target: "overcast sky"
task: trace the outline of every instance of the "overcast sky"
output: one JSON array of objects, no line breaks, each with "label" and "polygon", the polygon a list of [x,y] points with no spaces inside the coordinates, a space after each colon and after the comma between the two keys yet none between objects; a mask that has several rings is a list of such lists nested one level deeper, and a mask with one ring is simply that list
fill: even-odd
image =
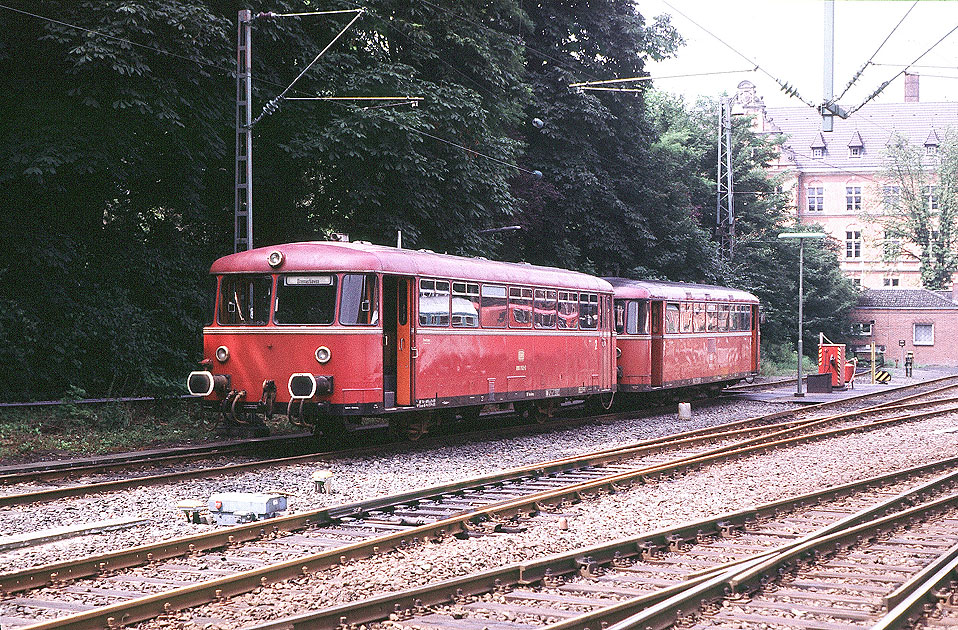
[{"label": "overcast sky", "polygon": [[[824,0],[638,0],[639,11],[650,21],[652,17],[666,12],[687,43],[674,59],[649,63],[645,69],[655,76],[751,69],[755,67],[690,20],[700,25],[781,80],[794,86],[806,100],[821,103],[823,92]],[[856,71],[868,60],[907,12],[905,19],[874,59],[875,64],[898,64],[870,66],[840,102],[849,107],[859,103],[885,81],[915,59],[958,24],[958,1],[920,0],[908,14],[914,0],[840,0],[835,2],[835,94],[840,94]],[[656,88],[683,95],[692,103],[698,95],[717,96],[723,92],[734,93],[737,84],[745,78],[755,83],[767,106],[804,106],[799,100],[787,97],[769,77],[757,71],[737,74],[657,80]],[[920,99],[924,102],[958,100],[958,30],[920,60],[913,70],[920,75]],[[903,77],[897,78],[874,102],[903,102]]]}]

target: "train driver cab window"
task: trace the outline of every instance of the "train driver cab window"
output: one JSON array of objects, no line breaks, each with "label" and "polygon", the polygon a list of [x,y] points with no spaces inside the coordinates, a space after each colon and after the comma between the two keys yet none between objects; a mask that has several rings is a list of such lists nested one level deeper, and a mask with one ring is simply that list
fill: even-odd
[{"label": "train driver cab window", "polygon": [[481,301],[480,316],[482,328],[505,328],[507,324],[507,290],[505,286],[489,285],[484,284],[481,288]]},{"label": "train driver cab window", "polygon": [[419,325],[429,327],[445,327],[449,325],[450,319],[450,282],[443,280],[421,279],[418,305],[419,313]]},{"label": "train driver cab window", "polygon": [[667,303],[666,308],[666,333],[679,333],[680,311],[680,305],[677,303]]},{"label": "train driver cab window", "polygon": [[509,309],[510,317],[509,328],[532,328],[533,294],[532,288],[510,287],[509,292]]},{"label": "train driver cab window", "polygon": [[378,325],[378,302],[377,279],[376,274],[343,274],[342,279],[339,315],[340,324],[347,325]]},{"label": "train driver cab window", "polygon": [[684,333],[692,332],[693,328],[692,324],[693,320],[693,303],[682,303],[680,306],[680,331]]},{"label": "train driver cab window", "polygon": [[579,298],[579,329],[596,330],[599,324],[599,296],[595,294],[580,293]]},{"label": "train driver cab window", "polygon": [[742,307],[744,311],[744,330],[749,331],[753,330],[752,306],[746,305]]},{"label": "train driver cab window", "polygon": [[693,332],[706,332],[706,307],[705,303],[694,303],[693,326]]},{"label": "train driver cab window", "polygon": [[552,329],[556,328],[557,300],[557,291],[549,289],[536,289],[534,292],[534,324],[535,328],[546,329]]},{"label": "train driver cab window", "polygon": [[452,317],[451,322],[453,327],[467,327],[474,328],[479,326],[480,298],[479,283],[452,282]]},{"label": "train driver cab window", "polygon": [[713,303],[706,304],[706,314],[707,332],[716,332],[718,328],[718,305]]},{"label": "train driver cab window", "polygon": [[269,314],[272,286],[272,275],[224,275],[221,282],[218,319],[220,325],[238,325],[259,326],[266,325],[269,319]]},{"label": "train driver cab window", "polygon": [[309,275],[281,275],[277,282],[274,320],[277,324],[326,325],[334,323],[337,277],[331,274],[311,274]]},{"label": "train driver cab window", "polygon": [[628,304],[626,330],[628,334],[648,334],[648,302],[632,300]]},{"label": "train driver cab window", "polygon": [[558,291],[558,329],[576,329],[578,318],[578,295],[573,292]]}]

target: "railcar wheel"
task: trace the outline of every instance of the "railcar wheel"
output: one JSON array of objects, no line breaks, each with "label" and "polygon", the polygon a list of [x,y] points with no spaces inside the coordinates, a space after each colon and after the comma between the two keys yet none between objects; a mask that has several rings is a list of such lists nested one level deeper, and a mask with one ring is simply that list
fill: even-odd
[{"label": "railcar wheel", "polygon": [[540,400],[535,402],[536,412],[535,421],[541,424],[553,418],[559,407],[559,402],[555,399],[548,399],[544,400]]},{"label": "railcar wheel", "polygon": [[395,427],[393,431],[396,436],[402,438],[412,441],[417,441],[429,432],[431,423],[431,414],[427,412],[425,413],[419,412],[417,413],[410,413],[396,420],[395,424],[391,423],[391,428]]}]

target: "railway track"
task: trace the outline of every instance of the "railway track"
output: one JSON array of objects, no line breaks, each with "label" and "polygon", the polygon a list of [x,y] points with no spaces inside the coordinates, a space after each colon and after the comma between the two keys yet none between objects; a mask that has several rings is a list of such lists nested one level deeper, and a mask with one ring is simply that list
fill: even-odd
[{"label": "railway track", "polygon": [[[73,485],[59,485],[27,489],[0,495],[0,507],[21,506],[39,502],[125,490],[130,488],[208,478],[279,466],[296,465],[368,452],[368,447],[334,451],[323,451],[214,466],[202,466],[143,475],[101,479],[92,477]],[[958,387],[958,376],[947,376],[938,379],[886,389],[879,392],[865,393],[850,397],[768,415],[753,423],[758,424],[781,418],[813,415],[829,408],[848,405],[875,397],[889,397],[915,390],[928,390],[932,394]],[[99,471],[89,469],[66,468],[52,465],[51,470],[25,470],[22,474],[10,471],[0,475],[0,482],[9,486],[82,474],[94,474]],[[549,424],[549,430],[592,422],[607,422],[619,418],[634,417],[636,413],[630,411],[583,418],[577,417],[559,419]],[[141,457],[129,455],[126,462],[109,463],[109,471],[124,470],[129,467],[143,465],[162,456],[161,452]],[[537,429],[526,426],[498,427],[469,434],[473,436],[515,434]],[[202,458],[212,456],[198,452],[183,457]],[[242,448],[241,442],[231,448]],[[96,463],[88,465],[93,469],[97,467]],[[180,456],[172,453],[173,460]]]},{"label": "railway track", "polygon": [[[675,626],[699,629],[718,627],[747,628],[791,627],[824,630],[856,630],[868,624],[880,628],[900,627],[915,620],[929,599],[948,599],[940,590],[953,574],[958,548],[958,476],[952,458],[933,465],[832,488],[770,504],[530,562],[514,564],[442,582],[260,624],[250,630],[292,630],[357,627],[415,630],[485,628],[489,630],[584,630],[588,628],[659,630]],[[921,481],[889,497],[889,484],[911,476],[931,473],[936,467],[949,473]]]},{"label": "railway track", "polygon": [[[953,386],[947,385],[892,403],[885,402],[866,411],[872,418],[864,422],[850,421],[850,413],[770,424],[768,418],[739,421],[714,430],[701,430],[575,458],[570,458],[398,496],[299,514],[74,561],[0,575],[0,590],[8,596],[0,604],[0,614],[10,624],[23,625],[29,618],[21,616],[27,608],[33,618],[48,619],[35,628],[93,628],[134,622],[175,610],[225,598],[265,585],[295,578],[351,560],[397,549],[410,549],[427,540],[507,532],[522,527],[523,518],[593,494],[620,490],[631,484],[718,461],[798,443],[956,411],[947,401],[920,401],[915,398],[941,395]],[[843,426],[822,430],[831,423]]]}]

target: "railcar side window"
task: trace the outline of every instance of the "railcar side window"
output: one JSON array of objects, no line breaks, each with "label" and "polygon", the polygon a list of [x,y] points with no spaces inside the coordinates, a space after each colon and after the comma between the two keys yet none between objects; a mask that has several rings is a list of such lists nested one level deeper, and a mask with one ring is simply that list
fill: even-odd
[{"label": "railcar side window", "polygon": [[224,275],[221,282],[218,321],[220,325],[240,325],[259,326],[268,324],[272,285],[272,275]]},{"label": "railcar side window", "polygon": [[450,324],[450,281],[425,279],[420,279],[419,306],[419,326],[444,327]]},{"label": "railcar side window", "polygon": [[474,283],[458,282],[452,282],[452,327],[479,327],[480,296],[479,285]]},{"label": "railcar side window", "polygon": [[281,275],[277,283],[277,288],[274,321],[278,324],[313,324],[326,325],[334,323],[337,277],[331,274],[313,275]]},{"label": "railcar side window", "polygon": [[706,304],[707,324],[707,332],[716,332],[718,328],[718,305],[713,303]]},{"label": "railcar side window", "polygon": [[533,293],[532,289],[517,287],[510,287],[509,292],[509,296],[510,328],[532,328],[533,297]]},{"label": "railcar side window", "polygon": [[481,323],[484,328],[505,328],[507,325],[507,290],[505,286],[487,285],[482,285],[481,290],[481,307],[480,311]]},{"label": "railcar side window", "polygon": [[558,329],[576,329],[578,318],[578,295],[573,292],[558,291]]},{"label": "railcar side window", "polygon": [[750,331],[753,329],[752,306],[743,306],[744,314],[744,331]]},{"label": "railcar side window", "polygon": [[599,320],[599,296],[595,294],[579,293],[579,329],[585,329],[594,330],[598,328]]},{"label": "railcar side window", "polygon": [[377,279],[376,274],[344,274],[342,278],[339,321],[344,325],[374,325],[378,323],[378,302]]},{"label": "railcar side window", "polygon": [[679,332],[680,309],[678,303],[666,303],[666,333],[675,333]]},{"label": "railcar side window", "polygon": [[620,335],[625,333],[626,327],[626,313],[627,307],[635,303],[624,300],[614,300],[614,310],[613,315],[615,328],[615,332]]},{"label": "railcar side window", "polygon": [[680,329],[682,333],[691,332],[693,329],[692,325],[693,317],[693,304],[689,303],[682,303],[680,306]]},{"label": "railcar side window", "polygon": [[729,324],[730,306],[726,304],[723,304],[718,306],[718,332],[728,332],[730,329]]},{"label": "railcar side window", "polygon": [[705,303],[694,303],[693,328],[693,332],[706,332],[706,320]]},{"label": "railcar side window", "polygon": [[549,289],[536,289],[534,292],[534,324],[536,328],[540,328],[549,329],[556,328],[556,323],[557,315],[556,311],[557,305],[557,291]]},{"label": "railcar side window", "polygon": [[626,330],[628,334],[638,334],[639,330],[639,324],[638,320],[639,316],[639,302],[634,300],[628,302],[628,305],[626,321]]},{"label": "railcar side window", "polygon": [[640,300],[638,303],[638,308],[637,331],[638,334],[649,334],[650,330],[649,321],[649,302],[645,300]]}]

